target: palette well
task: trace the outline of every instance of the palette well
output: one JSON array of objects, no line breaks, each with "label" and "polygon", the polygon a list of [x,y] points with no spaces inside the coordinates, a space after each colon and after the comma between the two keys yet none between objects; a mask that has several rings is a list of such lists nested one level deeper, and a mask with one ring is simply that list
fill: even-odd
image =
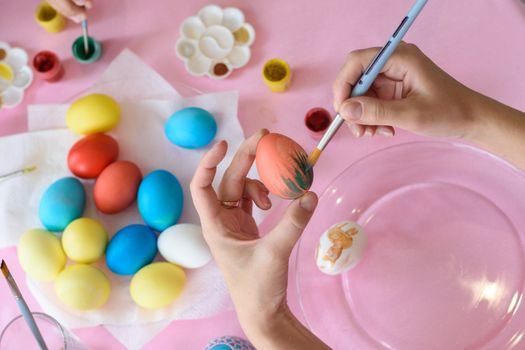
[{"label": "palette well", "polygon": [[[372,154],[353,164],[334,180],[321,195],[317,210],[302,237],[297,254],[297,286],[303,313],[310,329],[335,349],[345,349],[350,344],[357,349],[503,349],[521,341],[516,337],[524,331],[525,307],[522,302],[525,277],[525,202],[525,177],[510,165],[488,153],[463,145],[438,142],[420,142],[391,147]],[[329,276],[318,271],[314,258],[319,238],[327,226],[345,220],[357,222],[368,233],[368,246],[360,263],[350,271],[337,276]]]}]

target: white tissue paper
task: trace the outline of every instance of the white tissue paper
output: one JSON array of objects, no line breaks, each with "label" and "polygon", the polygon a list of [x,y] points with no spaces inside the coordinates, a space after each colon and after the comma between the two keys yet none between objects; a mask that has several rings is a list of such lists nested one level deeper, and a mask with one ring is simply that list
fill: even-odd
[{"label": "white tissue paper", "polygon": [[[103,85],[108,89],[101,91],[95,86],[92,90],[110,94],[120,102],[122,113],[120,124],[110,134],[116,138],[120,147],[119,159],[132,161],[138,165],[144,175],[155,169],[165,169],[175,174],[185,189],[185,205],[180,222],[200,223],[187,188],[199,160],[207,149],[189,150],[179,148],[168,141],[164,134],[164,123],[169,116],[178,109],[189,106],[197,106],[208,110],[217,118],[218,128],[216,140],[225,139],[229,142],[228,154],[217,170],[216,186],[238,147],[245,138],[237,118],[238,93],[230,92],[201,95],[184,99],[164,81],[165,93],[170,96],[170,100],[139,100],[133,95],[140,93],[138,89],[134,91],[129,85],[141,82],[126,80],[127,89],[120,89],[118,84]],[[231,308],[231,302],[222,276],[213,262],[200,269],[186,271],[188,275],[188,283],[181,297],[170,307],[160,310],[146,310],[136,306],[129,295],[129,282],[132,277],[124,277],[109,273],[102,260],[98,265],[106,272],[112,283],[112,294],[107,304],[99,310],[87,312],[78,312],[68,309],[57,299],[52,283],[45,283],[28,280],[28,286],[44,310],[55,317],[68,328],[77,328],[102,324],[129,349],[139,349],[166,326],[170,320],[203,318]],[[71,176],[67,166],[66,157],[70,147],[80,138],[67,129],[32,132],[0,138],[0,174],[32,165],[38,166],[36,171],[11,178],[0,183],[0,232],[8,232],[0,236],[0,247],[16,245],[19,238],[28,228],[41,227],[38,217],[38,203],[45,189],[54,181],[64,176]],[[143,222],[135,205],[116,215],[105,215],[96,211],[92,199],[93,181],[84,181],[87,197],[85,215],[101,221],[111,235],[125,225]],[[64,128],[67,105],[42,105],[29,107],[29,130]],[[124,51],[114,62],[121,62],[120,66],[113,63],[103,77],[110,77],[116,81],[128,71],[119,68],[132,62],[135,70],[145,72],[149,70],[154,74],[143,74],[139,79],[164,80],[128,50]],[[154,93],[161,96],[164,92],[159,90]],[[264,216],[259,212],[259,220]]]}]

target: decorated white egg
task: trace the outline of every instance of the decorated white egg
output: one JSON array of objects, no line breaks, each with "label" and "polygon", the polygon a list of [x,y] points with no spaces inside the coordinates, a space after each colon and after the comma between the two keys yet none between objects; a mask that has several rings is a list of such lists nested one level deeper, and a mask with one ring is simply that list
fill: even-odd
[{"label": "decorated white egg", "polygon": [[362,258],[367,245],[367,237],[365,232],[362,227],[355,223],[350,221],[343,221],[332,226],[321,235],[315,257],[317,266],[321,272],[331,275],[340,274],[345,272],[354,267]]}]

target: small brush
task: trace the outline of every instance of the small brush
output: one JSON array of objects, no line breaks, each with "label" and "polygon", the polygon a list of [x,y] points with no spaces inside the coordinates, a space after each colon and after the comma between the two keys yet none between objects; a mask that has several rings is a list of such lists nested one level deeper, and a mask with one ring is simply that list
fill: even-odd
[{"label": "small brush", "polygon": [[[416,0],[414,4],[409,11],[391,37],[370,63],[352,90],[351,97],[364,95],[372,84],[391,55],[423,8],[428,0]],[[313,167],[319,158],[322,152],[344,121],[342,117],[338,113],[319,142],[316,148],[310,154],[308,158],[309,164]]]},{"label": "small brush", "polygon": [[40,331],[37,326],[32,314],[21,293],[17,285],[9,271],[7,265],[4,260],[1,261],[0,268],[4,276],[5,277],[13,295],[24,318],[35,338],[39,346],[43,350],[48,350],[44,340]]},{"label": "small brush", "polygon": [[19,174],[23,174],[31,172],[37,169],[37,167],[35,166],[31,166],[29,167],[28,167],[21,169],[8,173],[0,175],[0,181],[3,180],[7,179],[11,177]]},{"label": "small brush", "polygon": [[88,26],[87,19],[81,22],[82,29],[83,33],[83,37],[84,49],[86,55],[89,54],[89,50],[88,33]]}]

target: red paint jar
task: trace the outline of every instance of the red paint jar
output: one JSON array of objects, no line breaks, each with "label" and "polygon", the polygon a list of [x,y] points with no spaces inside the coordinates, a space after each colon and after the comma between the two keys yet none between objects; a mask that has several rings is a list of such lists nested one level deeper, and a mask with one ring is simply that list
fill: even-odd
[{"label": "red paint jar", "polygon": [[306,115],[304,121],[307,129],[311,137],[316,140],[320,139],[329,126],[332,120],[330,113],[325,109],[320,107],[316,107],[309,110]]},{"label": "red paint jar", "polygon": [[36,54],[33,59],[32,64],[33,68],[37,75],[42,79],[50,82],[54,82],[59,80],[63,75],[64,71],[60,61],[57,55],[50,51],[41,51]]}]

